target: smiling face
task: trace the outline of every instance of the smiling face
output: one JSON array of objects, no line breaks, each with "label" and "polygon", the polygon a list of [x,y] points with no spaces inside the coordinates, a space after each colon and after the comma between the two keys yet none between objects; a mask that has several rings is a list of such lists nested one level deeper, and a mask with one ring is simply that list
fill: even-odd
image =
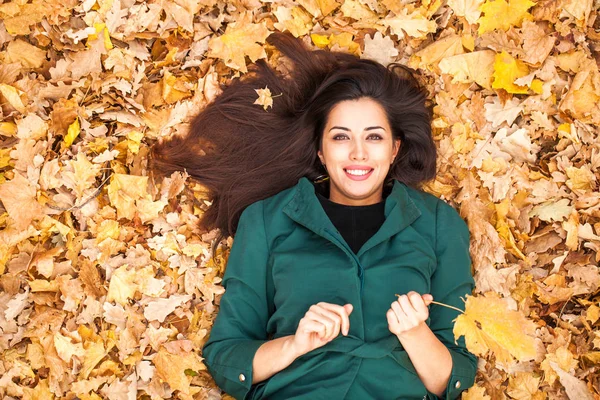
[{"label": "smiling face", "polygon": [[330,112],[323,132],[321,149],[317,152],[319,157],[326,168],[330,178],[330,200],[336,203],[348,205],[369,205],[382,201],[383,184],[390,167],[399,150],[400,140],[394,140],[384,109],[375,101],[369,98],[343,101],[335,105]]}]

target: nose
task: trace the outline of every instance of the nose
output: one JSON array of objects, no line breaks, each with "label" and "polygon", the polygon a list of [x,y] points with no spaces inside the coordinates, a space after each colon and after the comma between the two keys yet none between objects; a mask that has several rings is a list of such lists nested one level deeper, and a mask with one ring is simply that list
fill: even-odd
[{"label": "nose", "polygon": [[352,147],[350,155],[351,160],[363,160],[363,161],[367,159],[367,151],[364,144],[359,140],[355,140]]}]

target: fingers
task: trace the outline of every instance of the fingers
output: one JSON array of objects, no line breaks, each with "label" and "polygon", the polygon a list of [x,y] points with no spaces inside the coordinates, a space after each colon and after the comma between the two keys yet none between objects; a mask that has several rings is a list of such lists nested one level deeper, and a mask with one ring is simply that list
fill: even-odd
[{"label": "fingers", "polygon": [[[349,313],[346,307],[334,304],[322,302],[317,304],[320,306],[335,313],[338,318],[341,318],[341,329],[343,335],[347,335],[349,331]],[[350,304],[350,310],[352,307]]]},{"label": "fingers", "polygon": [[305,333],[309,333],[316,332],[322,340],[325,337],[326,333],[326,329],[325,325],[320,322],[314,320],[308,319],[303,323],[303,330]]},{"label": "fingers", "polygon": [[342,306],[330,303],[320,302],[310,307],[305,316],[308,320],[313,321],[323,327],[315,328],[315,324],[310,324],[312,330],[310,331],[318,332],[323,340],[331,340],[338,336],[341,330],[343,335],[347,335],[349,331],[349,315],[352,311],[352,304],[347,304],[346,306]]},{"label": "fingers", "polygon": [[325,333],[323,339],[329,340],[338,335],[340,330],[340,326],[341,324],[339,316],[335,313],[325,308],[320,305],[312,305],[306,315],[313,320],[322,323],[325,327]]},{"label": "fingers", "polygon": [[427,313],[427,308],[422,297],[419,293],[412,291],[407,294],[410,303],[414,309],[419,315],[423,315]]}]

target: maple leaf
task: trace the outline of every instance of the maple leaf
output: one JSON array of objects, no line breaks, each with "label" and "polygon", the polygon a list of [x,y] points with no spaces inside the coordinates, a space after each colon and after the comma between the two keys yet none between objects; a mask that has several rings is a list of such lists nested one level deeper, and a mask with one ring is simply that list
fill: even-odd
[{"label": "maple leaf", "polygon": [[485,388],[475,385],[463,392],[462,395],[461,399],[464,400],[490,400],[492,399],[489,395],[485,394]]},{"label": "maple leaf", "polygon": [[508,93],[521,94],[528,93],[529,88],[526,86],[519,86],[514,83],[517,79],[525,76],[529,74],[529,69],[526,64],[519,60],[514,58],[503,50],[501,54],[496,54],[494,64],[494,68],[492,88],[497,89],[505,89]]},{"label": "maple leaf", "polygon": [[485,110],[485,116],[486,120],[492,123],[492,127],[495,128],[499,126],[505,121],[509,127],[512,125],[514,121],[524,109],[517,98],[511,99],[502,105],[498,97],[493,97],[493,103],[488,103],[484,105]]},{"label": "maple leaf", "polygon": [[484,88],[491,89],[491,81],[494,70],[495,53],[490,50],[484,50],[443,58],[438,65],[442,73],[453,75],[453,82],[475,82]]},{"label": "maple leaf", "polygon": [[486,292],[484,296],[468,296],[465,305],[465,312],[457,317],[454,328],[455,338],[464,335],[467,348],[475,354],[483,356],[489,351],[493,352],[499,362],[506,363],[511,362],[513,357],[520,361],[525,361],[534,359],[536,355],[534,340],[533,336],[537,325],[523,316],[521,312],[508,309],[506,302],[493,292]]},{"label": "maple leaf", "polygon": [[534,18],[527,11],[537,3],[529,0],[498,0],[488,0],[480,7],[480,11],[486,15],[480,17],[478,21],[479,26],[478,33],[481,34],[492,31],[496,29],[500,29],[506,31],[513,26],[520,27],[523,20],[530,20]]},{"label": "maple leaf", "polygon": [[471,24],[476,24],[481,14],[480,6],[484,3],[485,0],[448,0],[448,4],[452,9],[457,16],[465,17],[466,20]]},{"label": "maple leaf", "polygon": [[223,35],[213,37],[209,42],[209,50],[208,57],[220,58],[230,67],[246,73],[247,69],[244,57],[247,56],[254,62],[260,58],[266,58],[266,54],[264,48],[258,43],[264,43],[269,34],[269,32],[264,22],[257,24],[252,23],[252,13],[246,12],[240,16],[238,20],[227,25],[226,31]]},{"label": "maple leaf", "polygon": [[285,31],[286,29],[296,37],[300,37],[309,33],[313,26],[312,19],[310,15],[299,6],[291,8],[280,6],[273,12],[279,22],[273,25],[280,31]]},{"label": "maple leaf", "polygon": [[36,188],[24,177],[20,173],[16,172],[13,179],[0,185],[0,199],[12,220],[13,220],[17,229],[24,230],[33,220],[37,218],[41,219],[44,213],[42,207],[38,202],[36,198]]},{"label": "maple leaf", "polygon": [[509,384],[507,390],[507,394],[512,398],[518,400],[543,400],[547,398],[547,394],[543,392],[539,391],[540,378],[535,378],[531,372],[518,372],[513,376],[509,376]]},{"label": "maple leaf", "polygon": [[263,89],[255,89],[258,95],[258,99],[252,104],[255,104],[262,105],[265,111],[266,111],[268,107],[272,108],[273,104],[272,94],[271,93],[270,88],[269,90],[267,86]]},{"label": "maple leaf", "polygon": [[405,8],[402,13],[395,16],[386,18],[377,22],[379,24],[390,28],[391,32],[399,37],[403,37],[406,35],[416,38],[424,38],[429,33],[435,32],[437,28],[435,21],[430,21],[417,10],[414,11],[410,14],[408,14],[408,9]]},{"label": "maple leaf", "polygon": [[341,6],[340,10],[344,16],[352,18],[363,23],[369,24],[374,23],[379,19],[377,15],[371,11],[368,7],[362,4],[357,0],[345,0]]},{"label": "maple leaf", "polygon": [[299,0],[296,2],[309,12],[313,17],[317,18],[321,16],[326,16],[339,7],[339,3],[334,0]]},{"label": "maple leaf", "polygon": [[186,374],[186,370],[191,370],[197,372],[206,369],[205,365],[201,362],[202,358],[193,351],[188,351],[177,348],[171,348],[172,352],[168,351],[163,345],[161,347],[152,361],[156,369],[156,375],[161,379],[168,383],[172,390],[179,390],[183,393],[190,394],[190,377]]},{"label": "maple leaf", "polygon": [[111,183],[107,186],[108,195],[112,205],[114,205],[117,209],[118,217],[121,218],[133,219],[136,211],[135,202],[136,200],[144,198],[147,196],[147,190],[148,176],[137,176],[122,174],[113,174],[111,178]]},{"label": "maple leaf", "polygon": [[[462,38],[458,35],[449,35],[441,39],[435,41],[428,46],[422,49],[412,56],[409,62],[409,66],[419,68],[426,68],[433,64],[437,64],[441,60],[456,55],[464,53]],[[366,50],[366,39],[365,41],[365,52]]]}]

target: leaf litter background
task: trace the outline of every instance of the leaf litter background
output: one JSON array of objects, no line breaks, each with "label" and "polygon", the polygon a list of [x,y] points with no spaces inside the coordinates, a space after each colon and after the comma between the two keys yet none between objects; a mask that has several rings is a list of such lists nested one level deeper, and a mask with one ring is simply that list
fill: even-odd
[{"label": "leaf litter background", "polygon": [[[349,52],[384,63],[399,61],[419,70],[435,102],[434,131],[440,154],[438,176],[426,189],[455,206],[470,225],[476,292],[466,299],[466,313],[457,318],[455,335],[466,335],[467,347],[480,357],[476,386],[463,393],[463,399],[599,399],[600,325],[598,251],[600,244],[600,196],[598,192],[600,97],[598,0],[461,0],[383,1],[365,0],[231,1],[33,0],[0,3],[0,394],[3,398],[48,399],[222,398],[204,365],[199,349],[206,340],[223,290],[220,284],[231,237],[215,262],[210,260],[209,245],[216,232],[199,232],[197,221],[210,202],[202,188],[182,172],[156,182],[147,171],[149,147],[160,138],[185,133],[191,118],[219,93],[219,84],[246,73],[249,62],[265,57],[284,73],[286,65],[264,41],[271,31],[289,31],[311,46]],[[277,107],[277,93],[257,87],[257,107]]]}]

